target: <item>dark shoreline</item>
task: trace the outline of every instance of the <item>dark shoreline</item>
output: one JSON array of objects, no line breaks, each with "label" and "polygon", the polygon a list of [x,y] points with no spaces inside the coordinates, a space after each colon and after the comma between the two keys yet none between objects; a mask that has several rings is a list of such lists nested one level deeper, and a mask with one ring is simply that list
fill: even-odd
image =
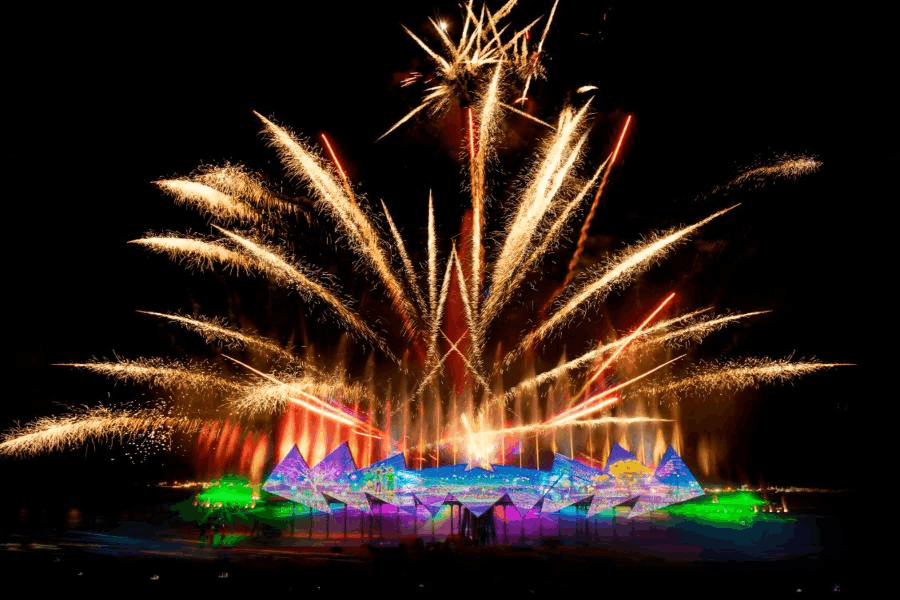
[{"label": "dark shoreline", "polygon": [[669,596],[677,592],[757,596],[843,593],[856,589],[856,574],[851,566],[848,510],[852,507],[851,494],[829,494],[830,503],[821,503],[823,511],[790,513],[794,526],[788,539],[762,535],[759,522],[750,528],[729,529],[701,523],[642,523],[618,525],[616,534],[601,524],[587,540],[555,535],[550,531],[541,541],[511,539],[509,544],[475,546],[456,539],[431,542],[430,537],[393,539],[342,539],[341,532],[331,531],[332,539],[307,540],[302,522],[294,535],[271,530],[256,538],[240,530],[228,545],[212,548],[199,542],[198,529],[176,519],[161,503],[130,509],[128,522],[103,516],[104,524],[76,527],[16,524],[1,531],[0,568],[4,582],[36,590],[67,593],[83,591],[94,596],[143,592],[155,594],[215,593],[227,596],[260,593],[277,596],[318,593],[345,597],[349,594],[462,598],[505,595],[532,597],[587,592]]}]

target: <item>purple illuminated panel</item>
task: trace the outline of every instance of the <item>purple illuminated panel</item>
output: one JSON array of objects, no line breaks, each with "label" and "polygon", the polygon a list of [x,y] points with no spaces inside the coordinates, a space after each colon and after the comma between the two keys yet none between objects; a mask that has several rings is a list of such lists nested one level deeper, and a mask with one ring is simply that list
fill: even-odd
[{"label": "purple illuminated panel", "polygon": [[515,518],[522,532],[550,527],[566,511],[589,518],[603,511],[625,503],[635,503],[630,517],[702,495],[701,488],[683,461],[670,447],[653,474],[629,452],[616,443],[611,450],[606,469],[601,470],[576,460],[556,454],[550,471],[492,464],[490,470],[463,464],[409,471],[401,453],[357,470],[348,446],[344,443],[310,469],[294,448],[275,469],[262,488],[268,491],[318,510],[329,511],[331,506],[343,504],[363,512],[394,514],[399,527],[401,510],[407,524],[423,519],[436,520],[436,530],[450,529],[450,518],[466,509],[477,518],[495,508],[495,514],[504,521]]}]

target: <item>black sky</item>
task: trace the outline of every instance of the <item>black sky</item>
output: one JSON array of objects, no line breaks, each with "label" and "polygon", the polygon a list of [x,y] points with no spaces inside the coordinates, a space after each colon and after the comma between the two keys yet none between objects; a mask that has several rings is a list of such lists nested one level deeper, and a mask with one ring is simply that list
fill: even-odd
[{"label": "black sky", "polygon": [[[540,86],[542,115],[553,114],[574,87],[591,83],[601,88],[593,106],[609,137],[624,114],[634,114],[635,127],[594,234],[599,239],[631,240],[655,228],[679,224],[733,199],[745,204],[708,236],[725,241],[687,287],[688,302],[738,310],[772,309],[776,312],[724,342],[733,357],[764,354],[860,363],[855,369],[813,376],[797,385],[759,389],[711,425],[728,427],[740,466],[725,475],[838,486],[852,482],[847,447],[866,439],[854,426],[874,391],[870,327],[879,327],[884,304],[879,259],[873,260],[882,205],[898,195],[888,175],[897,171],[897,153],[878,141],[896,139],[877,34],[860,46],[852,19],[817,5],[740,5],[709,11],[671,5],[663,10],[626,3],[594,4],[589,8],[563,0],[548,42],[550,83]],[[396,85],[397,73],[428,65],[399,24],[421,32],[427,16],[459,15],[452,2],[431,10],[416,2],[356,7],[328,2],[311,12],[303,8],[196,11],[147,9],[126,15],[73,7],[49,14],[24,13],[8,22],[5,41],[4,159],[7,217],[7,286],[14,385],[1,411],[2,425],[58,410],[54,402],[94,402],[98,386],[80,390],[86,380],[49,365],[99,356],[153,354],[141,336],[147,327],[133,312],[163,298],[188,298],[179,287],[186,280],[125,245],[147,231],[198,226],[148,184],[156,178],[188,173],[201,164],[240,160],[278,173],[275,158],[259,138],[254,109],[313,137],[324,130],[339,144],[351,173],[373,200],[410,202],[405,227],[422,227],[421,203],[433,182],[455,181],[457,165],[428,129],[402,132],[377,145],[372,141],[412,105],[416,96]],[[800,182],[786,182],[713,202],[696,196],[737,174],[742,166],[784,153],[814,154],[825,163],[820,172]],[[516,11],[524,18],[550,8],[529,1]],[[445,217],[459,219],[448,200]]]}]

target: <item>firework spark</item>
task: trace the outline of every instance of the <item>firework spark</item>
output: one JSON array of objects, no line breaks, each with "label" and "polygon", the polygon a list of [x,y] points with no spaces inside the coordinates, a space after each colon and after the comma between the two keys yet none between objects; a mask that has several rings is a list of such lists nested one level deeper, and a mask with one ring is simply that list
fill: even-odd
[{"label": "firework spark", "polygon": [[605,169],[603,176],[595,194],[593,201],[580,231],[574,252],[569,262],[565,279],[546,301],[542,309],[544,314],[555,299],[572,281],[577,267],[581,259],[590,228],[602,195],[608,182],[610,170],[615,163],[628,130],[631,120],[630,114],[626,120],[619,137],[614,151],[608,160],[609,168]]},{"label": "firework spark", "polygon": [[203,212],[212,217],[226,221],[255,222],[259,221],[259,216],[252,208],[233,197],[203,183],[189,180],[161,180],[154,183],[168,193],[179,203],[199,208]]},{"label": "firework spark", "polygon": [[291,134],[256,112],[270,136],[271,142],[282,155],[285,165],[290,168],[294,176],[307,183],[318,197],[319,205],[326,209],[339,223],[361,257],[367,261],[383,283],[398,311],[405,321],[407,331],[414,331],[417,315],[401,284],[386,258],[374,226],[359,206],[347,196],[342,186],[338,184],[331,172],[323,166],[320,160]]},{"label": "firework spark", "polygon": [[598,302],[603,300],[615,287],[623,285],[654,263],[662,259],[675,245],[697,229],[737,207],[733,206],[716,213],[692,225],[676,230],[655,235],[647,242],[628,249],[602,269],[597,277],[592,279],[569,299],[552,315],[523,340],[516,353],[511,353],[507,358],[507,364],[523,352],[545,338],[573,317],[575,311],[588,301]]},{"label": "firework spark", "polygon": [[159,359],[141,359],[137,360],[122,360],[115,362],[61,363],[56,366],[78,368],[114,378],[124,382],[128,382],[163,388],[176,388],[196,390],[210,390],[225,392],[236,389],[238,384],[215,374],[209,366],[195,364],[185,365],[175,362],[166,362]]},{"label": "firework spark", "polygon": [[742,360],[720,362],[695,367],[689,376],[665,383],[644,388],[642,392],[662,399],[693,395],[708,397],[717,392],[735,392],[739,390],[764,384],[790,382],[802,376],[825,369],[853,366],[849,363],[795,362],[784,360],[761,358],[750,358]]},{"label": "firework spark", "polygon": [[[423,50],[435,65],[436,71],[427,81],[432,82],[421,102],[400,119],[377,139],[381,140],[423,112],[440,114],[454,104],[464,108],[479,102],[482,106],[479,128],[486,132],[495,125],[494,114],[497,106],[545,125],[544,121],[499,100],[499,82],[507,75],[513,75],[523,82],[523,92],[515,96],[514,103],[524,101],[531,80],[544,76],[540,60],[542,49],[555,14],[558,2],[553,5],[536,49],[530,53],[527,46],[528,33],[541,19],[537,18],[525,27],[512,33],[507,39],[502,38],[509,27],[501,24],[517,3],[511,0],[493,15],[484,5],[477,17],[471,0],[465,7],[466,13],[458,42],[454,43],[447,34],[446,27],[433,20],[431,22],[445,54],[441,54],[408,28],[402,27],[416,45]],[[414,75],[402,83],[407,85],[424,78]]]},{"label": "firework spark", "polygon": [[301,364],[308,368],[316,368],[306,364],[286,349],[269,340],[227,327],[214,320],[207,320],[191,318],[176,314],[171,314],[148,311],[138,311],[139,313],[173,321],[202,336],[207,343],[220,343],[228,346],[249,347],[254,348],[266,353],[283,357],[296,364]]},{"label": "firework spark", "polygon": [[202,420],[160,415],[151,410],[130,412],[113,410],[106,408],[95,408],[63,416],[45,417],[8,432],[0,443],[0,455],[24,457],[82,447],[88,442],[99,443],[121,442],[129,436],[159,429],[173,430],[186,434],[196,433],[204,424]]},{"label": "firework spark", "polygon": [[[227,325],[224,320],[149,311],[143,313],[176,323],[221,351],[244,354],[239,358],[223,354],[219,365],[149,359],[67,364],[133,385],[161,388],[176,399],[160,408],[115,411],[104,407],[43,419],[9,432],[0,445],[0,454],[26,456],[164,427],[187,433],[202,431],[197,446],[217,441],[216,461],[238,444],[240,426],[277,421],[278,452],[303,443],[305,457],[323,457],[333,440],[325,431],[348,432],[363,463],[399,445],[413,464],[438,463],[467,446],[471,462],[490,469],[495,445],[502,449],[504,436],[531,436],[540,457],[539,436],[567,435],[574,455],[573,427],[591,449],[599,426],[642,426],[679,420],[625,407],[628,402],[727,392],[765,383],[781,383],[841,364],[764,359],[723,361],[680,370],[682,356],[670,359],[671,349],[702,341],[709,334],[764,312],[716,315],[708,308],[657,320],[672,298],[669,294],[643,321],[620,336],[612,327],[589,338],[571,354],[536,362],[537,352],[554,335],[562,335],[708,223],[736,208],[724,208],[691,225],[656,233],[630,245],[578,280],[575,276],[601,198],[630,127],[631,116],[623,123],[614,149],[600,165],[588,158],[591,102],[563,107],[550,123],[515,106],[544,72],[540,59],[559,4],[554,3],[532,48],[528,40],[541,18],[518,30],[505,21],[517,2],[510,0],[494,12],[468,1],[458,39],[448,24],[432,21],[438,44],[403,28],[434,65],[434,74],[413,73],[404,83],[427,82],[422,101],[386,131],[382,138],[422,114],[437,115],[453,105],[465,110],[465,150],[471,217],[461,234],[439,230],[432,194],[428,196],[427,237],[422,256],[384,200],[379,215],[355,189],[328,136],[313,145],[256,112],[289,177],[304,189],[289,197],[243,166],[206,167],[187,177],[161,179],[155,184],[178,203],[210,219],[211,237],[151,233],[133,243],[203,271],[217,269],[239,275],[262,273],[268,281],[296,291],[304,304],[320,304],[348,334],[325,356],[317,355],[311,343],[294,344],[293,333],[274,336],[288,347],[255,333],[272,329]],[[299,257],[287,240],[298,239],[294,215],[307,210],[305,195],[340,236],[334,251],[350,255],[363,278],[341,278]],[[521,115],[547,126],[517,186],[496,185],[490,166],[503,147],[504,115]],[[790,157],[748,170],[713,194],[765,181],[796,177],[816,170],[821,163],[809,157]],[[562,283],[550,282],[553,292],[533,293],[525,284],[551,254],[571,241],[564,234],[577,227],[578,235]],[[512,311],[527,313],[529,328],[515,337],[502,325]],[[217,394],[217,401],[199,421],[195,399],[198,390]],[[356,341],[371,349],[364,368],[346,347]],[[373,288],[390,302],[381,311],[360,298]],[[251,453],[257,465],[265,460],[268,440],[253,438]],[[665,447],[661,429],[656,429],[656,447]],[[572,224],[579,212],[586,212],[580,227]],[[600,415],[611,410],[631,416]],[[541,372],[537,364],[556,365]]]},{"label": "firework spark", "polygon": [[297,213],[300,209],[300,205],[296,202],[283,198],[268,188],[261,182],[260,178],[239,165],[227,165],[219,167],[210,167],[202,170],[187,180],[204,185],[228,196],[252,206],[259,211],[274,211],[278,214],[285,215]]},{"label": "firework spark", "polygon": [[773,162],[749,168],[726,184],[714,189],[712,193],[720,193],[749,186],[762,186],[779,179],[796,179],[814,173],[822,166],[822,162],[814,157],[800,155],[796,156],[787,156]]},{"label": "firework spark", "polygon": [[251,260],[239,253],[212,242],[199,239],[188,238],[172,235],[164,236],[148,236],[131,242],[183,262],[186,266],[200,270],[211,270],[218,264],[234,272],[250,272],[253,264]]}]

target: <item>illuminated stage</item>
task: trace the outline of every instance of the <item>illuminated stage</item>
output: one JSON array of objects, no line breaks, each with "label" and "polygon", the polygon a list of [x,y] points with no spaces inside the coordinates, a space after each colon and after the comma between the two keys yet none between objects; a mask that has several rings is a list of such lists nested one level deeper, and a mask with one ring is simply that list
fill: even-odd
[{"label": "illuminated stage", "polygon": [[514,519],[522,532],[543,528],[542,521],[550,516],[559,527],[559,519],[582,523],[596,515],[620,507],[615,513],[629,518],[703,495],[702,489],[679,455],[670,447],[655,469],[648,468],[618,444],[613,447],[606,465],[603,470],[556,453],[550,471],[516,466],[459,464],[414,470],[408,469],[403,454],[398,454],[360,469],[356,465],[348,446],[343,444],[311,468],[295,447],[277,465],[263,485],[262,490],[301,505],[300,514],[354,510],[383,517],[385,512],[394,515],[392,527],[399,535],[418,532],[421,521],[445,521],[449,513],[449,535],[459,532],[477,535],[479,524],[492,527],[496,506],[504,525]]}]

